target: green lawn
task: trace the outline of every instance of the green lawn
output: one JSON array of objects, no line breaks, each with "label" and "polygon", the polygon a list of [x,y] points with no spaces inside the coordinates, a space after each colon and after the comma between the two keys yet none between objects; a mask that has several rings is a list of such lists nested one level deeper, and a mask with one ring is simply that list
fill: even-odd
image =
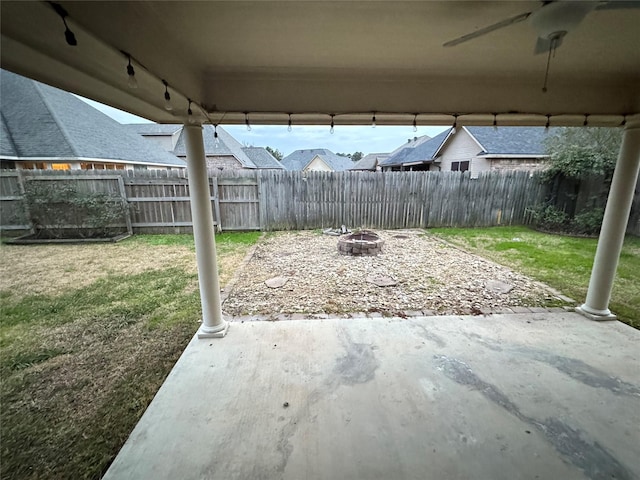
[{"label": "green lawn", "polygon": [[[495,227],[491,228],[458,229],[448,228],[428,229],[429,232],[465,249],[510,267],[551,286],[579,302],[584,301],[586,294],[597,243],[596,239],[569,237],[542,233],[523,227]],[[610,305],[611,310],[618,315],[620,320],[640,329],[640,238],[628,237],[625,241],[618,268]]]},{"label": "green lawn", "polygon": [[[200,305],[192,235],[155,235],[134,237],[114,245],[54,246],[2,246],[0,252],[2,284],[0,322],[0,464],[2,479],[71,478],[99,479],[108,467],[199,325]],[[219,266],[222,278],[227,280],[260,234],[256,233],[227,233],[217,236]]]}]

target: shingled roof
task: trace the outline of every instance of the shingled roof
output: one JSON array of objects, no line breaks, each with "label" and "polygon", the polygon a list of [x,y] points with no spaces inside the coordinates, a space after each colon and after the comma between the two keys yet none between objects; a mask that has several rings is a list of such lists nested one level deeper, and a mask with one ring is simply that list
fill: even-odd
[{"label": "shingled roof", "polygon": [[385,160],[389,158],[390,154],[388,153],[370,153],[365,156],[351,167],[350,170],[375,171],[378,165],[382,163]]},{"label": "shingled roof", "polygon": [[4,118],[4,114],[0,113],[0,156],[17,157],[18,155],[17,151],[14,145],[12,140],[11,135],[7,126]]},{"label": "shingled roof", "polygon": [[446,139],[451,131],[451,129],[448,129],[434,137],[420,143],[414,146],[407,146],[406,148],[402,148],[386,160],[380,163],[381,166],[395,166],[407,163],[431,160],[437,151]]},{"label": "shingled roof", "polygon": [[552,128],[548,129],[544,127],[464,127],[484,148],[484,155],[492,154],[537,155],[545,155],[545,149],[544,141],[550,136],[554,134],[556,129]]},{"label": "shingled roof", "polygon": [[[215,129],[218,134],[218,141],[216,145],[214,134],[214,126],[206,124],[203,128],[204,147],[206,156],[233,156],[240,162],[243,167],[250,169],[256,168],[256,166],[243,150],[243,146],[225,130],[219,126]],[[173,153],[180,157],[186,157],[186,148],[184,135],[184,131],[182,131],[176,143]]]},{"label": "shingled roof", "polygon": [[2,156],[19,158],[91,159],[123,161],[129,163],[163,166],[186,167],[185,162],[155,145],[151,145],[138,135],[134,134],[111,118],[69,93],[6,71],[2,70],[0,83],[2,100],[0,107],[2,118]]},{"label": "shingled roof", "polygon": [[244,147],[242,149],[249,158],[255,165],[257,168],[264,169],[279,169],[284,170],[284,166],[275,158],[263,147]]},{"label": "shingled roof", "polygon": [[[545,127],[463,127],[479,144],[476,155],[482,156],[499,155],[530,155],[534,157],[545,155],[545,149],[544,140],[555,133],[555,129],[545,129]],[[452,129],[450,128],[445,131],[416,147],[402,149],[387,160],[380,164],[384,166],[395,166],[417,162],[428,162],[434,160],[436,156],[445,145],[450,137]]]},{"label": "shingled roof", "polygon": [[354,165],[350,158],[340,156],[327,149],[304,149],[300,150],[296,150],[282,159],[283,166],[288,170],[303,170],[317,155],[331,168],[335,171],[342,171],[347,170]]},{"label": "shingled roof", "polygon": [[125,124],[124,126],[138,134],[144,136],[161,136],[172,135],[178,132],[182,129],[182,124],[167,124],[145,123],[138,123],[134,124]]},{"label": "shingled roof", "polygon": [[[203,136],[205,156],[234,156],[244,168],[253,169],[284,169],[283,165],[279,162],[263,147],[244,147],[221,126],[217,126],[215,130],[218,134],[218,143],[215,142],[214,129],[213,125],[203,125]],[[182,130],[183,124],[129,124],[125,126],[140,135],[147,137],[160,136],[171,136],[179,134],[172,153],[180,157],[186,157],[186,148],[184,135]]]}]

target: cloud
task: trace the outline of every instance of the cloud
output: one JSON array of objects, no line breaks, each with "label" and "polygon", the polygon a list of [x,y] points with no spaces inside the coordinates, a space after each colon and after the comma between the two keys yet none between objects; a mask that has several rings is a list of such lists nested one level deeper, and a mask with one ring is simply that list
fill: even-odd
[{"label": "cloud", "polygon": [[368,126],[336,126],[332,135],[328,126],[294,126],[291,132],[287,132],[287,126],[274,126],[254,125],[249,132],[244,125],[224,125],[225,130],[241,143],[248,145],[276,148],[286,155],[298,149],[326,148],[336,153],[352,153],[358,151],[365,153],[389,152],[406,143],[407,139],[417,136],[428,135],[432,137],[445,130],[448,127],[419,127],[417,132],[413,133],[413,126],[379,126],[375,128]]}]

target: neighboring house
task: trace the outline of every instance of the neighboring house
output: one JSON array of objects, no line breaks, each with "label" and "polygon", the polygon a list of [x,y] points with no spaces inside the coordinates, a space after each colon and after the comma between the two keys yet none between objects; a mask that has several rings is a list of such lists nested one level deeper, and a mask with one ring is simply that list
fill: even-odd
[{"label": "neighboring house", "polygon": [[175,148],[182,131],[182,124],[162,124],[149,123],[145,124],[125,124],[124,127],[142,136],[147,140],[151,140],[168,152],[172,152]]},{"label": "neighboring house", "polygon": [[392,156],[405,149],[413,149],[417,147],[430,140],[431,140],[431,137],[427,135],[422,135],[424,136],[409,138],[406,143],[400,146],[387,155]]},{"label": "neighboring house", "polygon": [[381,165],[391,157],[406,149],[409,151],[421,145],[431,139],[427,134],[419,137],[414,137],[407,140],[407,143],[400,146],[390,153],[372,153],[367,155],[350,168],[350,170],[359,171],[378,171],[382,170]]},{"label": "neighboring house", "polygon": [[2,70],[0,80],[1,97],[0,106],[0,168],[69,170],[73,169],[98,170],[146,169],[179,170],[186,168],[185,162],[161,148],[150,145],[114,120],[69,93],[6,71]]},{"label": "neighboring house", "polygon": [[284,170],[284,166],[263,147],[243,147],[243,151],[256,166],[259,169],[271,169]]},{"label": "neighboring house", "polygon": [[[228,170],[247,169],[284,169],[281,163],[276,160],[267,150],[261,147],[244,147],[224,129],[219,126],[214,130],[218,132],[218,142],[215,141],[213,125],[203,125],[203,134],[205,154],[208,169]],[[161,146],[179,158],[186,159],[186,150],[183,129],[181,124],[129,124],[125,126],[132,131]]]},{"label": "neighboring house", "polygon": [[297,150],[283,158],[281,162],[284,167],[288,170],[307,171],[345,171],[352,167],[354,164],[350,158],[337,155],[327,149],[304,149],[302,150]]},{"label": "neighboring house", "polygon": [[390,153],[370,153],[365,156],[351,167],[350,170],[355,171],[379,171],[381,168],[380,163],[384,161],[390,157]]},{"label": "neighboring house", "polygon": [[392,152],[389,158],[381,163],[380,166],[382,171],[394,171],[439,170],[435,164],[434,159],[436,153],[439,147],[443,144],[452,128],[434,137],[421,142],[413,141],[409,140],[408,143],[398,148]]},{"label": "neighboring house", "polygon": [[480,172],[492,170],[537,170],[544,167],[544,161],[549,157],[545,152],[544,141],[551,133],[543,127],[462,127],[455,130],[450,128],[426,142],[412,149],[402,149],[381,164],[383,171],[398,170],[470,171],[473,178],[477,177]]}]

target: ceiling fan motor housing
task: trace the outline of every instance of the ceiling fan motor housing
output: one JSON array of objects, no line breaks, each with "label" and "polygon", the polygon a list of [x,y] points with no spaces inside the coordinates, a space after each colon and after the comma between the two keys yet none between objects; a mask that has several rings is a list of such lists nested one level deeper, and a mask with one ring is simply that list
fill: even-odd
[{"label": "ceiling fan motor housing", "polygon": [[597,6],[597,2],[556,1],[548,4],[535,11],[530,15],[528,20],[536,32],[539,38],[550,39],[562,37],[567,33],[574,29],[585,17],[590,12]]}]

